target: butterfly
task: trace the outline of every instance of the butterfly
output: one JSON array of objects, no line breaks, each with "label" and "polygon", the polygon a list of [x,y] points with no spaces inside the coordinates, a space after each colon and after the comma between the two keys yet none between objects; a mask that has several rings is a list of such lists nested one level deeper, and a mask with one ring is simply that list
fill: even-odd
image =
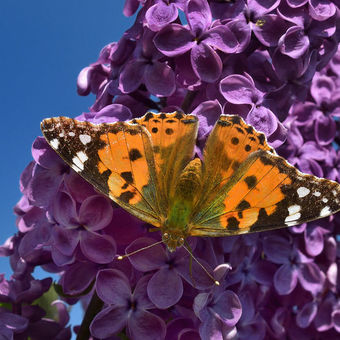
[{"label": "butterfly", "polygon": [[182,245],[188,236],[227,236],[268,230],[296,225],[309,221],[328,216],[340,210],[340,184],[333,181],[302,173],[277,154],[273,148],[268,145],[265,135],[246,123],[238,115],[221,115],[207,139],[203,154],[203,161],[199,158],[193,158],[199,123],[197,116],[178,112],[170,113],[156,113],[148,112],[143,117],[126,122],[96,124],[64,117],[50,118],[43,120],[40,127],[48,143],[68,165],[96,188],[134,216],[161,229],[163,241],[171,252]]}]

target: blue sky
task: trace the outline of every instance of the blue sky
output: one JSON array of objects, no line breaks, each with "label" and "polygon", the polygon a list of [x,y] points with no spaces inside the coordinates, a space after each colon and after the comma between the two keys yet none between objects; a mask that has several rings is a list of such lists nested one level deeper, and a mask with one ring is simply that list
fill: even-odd
[{"label": "blue sky", "polygon": [[[64,114],[72,117],[88,110],[94,100],[94,96],[81,97],[76,94],[76,81],[78,73],[82,68],[95,61],[102,47],[110,42],[119,40],[122,34],[133,22],[133,18],[127,18],[121,13],[125,0],[60,0],[56,1],[36,0],[0,0],[0,40],[2,45],[0,57],[1,65],[1,104],[0,109],[2,121],[1,142],[2,146],[1,177],[1,196],[0,213],[2,220],[0,243],[16,232],[15,219],[12,208],[20,198],[19,179],[21,172],[32,159],[31,146],[35,137],[41,134],[39,127],[41,120],[46,117]],[[7,259],[0,258],[0,273],[5,272],[8,279],[11,273]]]}]

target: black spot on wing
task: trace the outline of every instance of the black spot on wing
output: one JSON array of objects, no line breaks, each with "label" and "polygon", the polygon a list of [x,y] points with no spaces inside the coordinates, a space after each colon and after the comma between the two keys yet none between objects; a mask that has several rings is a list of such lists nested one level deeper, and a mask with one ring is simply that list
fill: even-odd
[{"label": "black spot on wing", "polygon": [[122,193],[118,198],[120,200],[125,203],[129,203],[129,202],[135,195],[135,193],[130,191],[126,191]]},{"label": "black spot on wing", "polygon": [[129,171],[125,171],[127,172],[121,172],[120,175],[126,182],[130,184],[133,183],[133,177],[131,172]]},{"label": "black spot on wing", "polygon": [[158,128],[154,127],[153,127],[151,131],[153,132],[151,133],[157,133],[158,132]]},{"label": "black spot on wing", "polygon": [[265,136],[263,134],[259,134],[258,137],[259,143],[262,145],[264,145],[265,140]]},{"label": "black spot on wing", "polygon": [[[248,134],[253,134],[254,132],[254,130],[252,126],[248,126],[244,129],[246,130]],[[254,137],[249,137],[252,138]],[[254,140],[256,139],[251,139]]]},{"label": "black spot on wing", "polygon": [[129,153],[129,158],[131,161],[135,161],[140,158],[142,158],[142,156],[139,150],[134,148],[130,150]]},{"label": "black spot on wing", "polygon": [[238,210],[244,210],[249,208],[250,206],[249,202],[245,201],[247,200],[242,200],[238,205],[236,208]]},{"label": "black spot on wing", "polygon": [[244,133],[243,129],[237,126],[236,128],[239,133],[244,134]]},{"label": "black spot on wing", "polygon": [[150,112],[149,112],[144,116],[144,120],[147,121],[148,121],[154,117],[154,114]]},{"label": "black spot on wing", "polygon": [[223,127],[227,127],[232,125],[229,121],[219,120],[218,119],[217,124]]},{"label": "black spot on wing", "polygon": [[232,123],[240,125],[241,123],[241,117],[239,116],[235,116],[237,115],[231,117],[231,119]]},{"label": "black spot on wing", "polygon": [[234,137],[231,139],[231,143],[235,145],[237,145],[239,143],[239,139],[236,137]]},{"label": "black spot on wing", "polygon": [[240,223],[238,219],[234,217],[231,217],[227,219],[227,224],[226,228],[229,230],[231,230],[235,231],[239,229],[239,225]]},{"label": "black spot on wing", "polygon": [[167,128],[165,131],[166,134],[168,135],[172,135],[174,132],[174,130],[170,128]]},{"label": "black spot on wing", "polygon": [[251,176],[247,176],[244,180],[246,183],[249,189],[250,189],[256,186],[257,182],[257,180],[256,176],[252,175]]},{"label": "black spot on wing", "polygon": [[246,152],[249,152],[251,150],[251,146],[248,144],[244,146],[246,147],[244,148]]}]

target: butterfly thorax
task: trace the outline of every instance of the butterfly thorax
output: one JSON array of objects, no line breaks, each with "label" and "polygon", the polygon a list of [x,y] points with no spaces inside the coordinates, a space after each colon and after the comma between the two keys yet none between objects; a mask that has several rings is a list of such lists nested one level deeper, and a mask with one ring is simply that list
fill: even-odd
[{"label": "butterfly thorax", "polygon": [[182,172],[178,180],[171,202],[167,218],[162,229],[163,233],[163,240],[170,251],[174,251],[178,247],[182,246],[186,237],[187,237],[190,231],[189,229],[189,225],[194,205],[196,201],[199,190],[201,186],[201,163],[200,159],[196,158],[187,165]]}]

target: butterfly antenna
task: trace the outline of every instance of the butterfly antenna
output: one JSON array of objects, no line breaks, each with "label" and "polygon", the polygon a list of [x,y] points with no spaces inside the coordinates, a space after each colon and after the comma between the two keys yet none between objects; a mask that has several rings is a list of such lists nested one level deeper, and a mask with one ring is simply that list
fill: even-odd
[{"label": "butterfly antenna", "polygon": [[183,244],[184,249],[192,256],[190,257],[196,261],[196,262],[204,271],[209,277],[210,278],[211,278],[215,285],[219,286],[220,284],[220,282],[213,277],[208,271],[198,260],[193,254],[191,250]]},{"label": "butterfly antenna", "polygon": [[141,251],[146,250],[152,247],[161,243],[163,243],[162,239],[161,241],[156,242],[150,245],[143,247],[132,252],[124,255],[121,255],[117,256],[118,261],[119,260],[123,260],[123,259],[135,254]]}]

